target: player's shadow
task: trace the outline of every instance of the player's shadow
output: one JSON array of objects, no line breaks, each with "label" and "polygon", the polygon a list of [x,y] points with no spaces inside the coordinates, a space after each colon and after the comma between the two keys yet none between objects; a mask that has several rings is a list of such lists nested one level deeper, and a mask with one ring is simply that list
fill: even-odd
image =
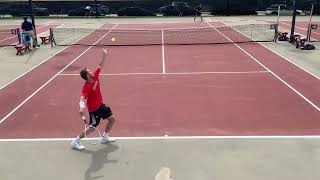
[{"label": "player's shadow", "polygon": [[103,168],[106,163],[116,163],[119,161],[117,160],[109,160],[108,158],[108,154],[113,152],[117,150],[119,148],[117,145],[111,143],[103,146],[104,147],[95,151],[89,150],[83,150],[81,151],[82,153],[91,154],[91,162],[89,168],[85,171],[84,180],[92,180],[99,179],[105,176],[102,175],[96,176],[93,176],[94,174]]}]

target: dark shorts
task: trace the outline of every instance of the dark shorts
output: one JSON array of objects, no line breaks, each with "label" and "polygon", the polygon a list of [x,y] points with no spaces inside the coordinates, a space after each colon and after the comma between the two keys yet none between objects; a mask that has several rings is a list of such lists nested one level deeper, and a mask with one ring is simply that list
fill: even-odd
[{"label": "dark shorts", "polygon": [[111,111],[110,107],[109,107],[104,104],[102,104],[99,108],[99,109],[93,112],[89,112],[90,118],[90,125],[96,127],[100,124],[100,120],[102,119],[106,119],[113,115],[112,111]]}]

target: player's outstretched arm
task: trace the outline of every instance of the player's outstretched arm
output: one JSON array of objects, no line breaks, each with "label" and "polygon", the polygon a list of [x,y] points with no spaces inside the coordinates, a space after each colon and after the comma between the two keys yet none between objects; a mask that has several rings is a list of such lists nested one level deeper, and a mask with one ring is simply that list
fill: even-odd
[{"label": "player's outstretched arm", "polygon": [[103,56],[101,61],[99,65],[99,67],[103,68],[102,67],[104,66],[107,54],[108,54],[108,50],[107,49],[103,49]]}]

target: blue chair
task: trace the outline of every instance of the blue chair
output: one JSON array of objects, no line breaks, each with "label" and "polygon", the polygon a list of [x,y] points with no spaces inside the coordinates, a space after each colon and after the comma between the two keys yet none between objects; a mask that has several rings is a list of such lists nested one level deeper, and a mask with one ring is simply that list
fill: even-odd
[{"label": "blue chair", "polygon": [[24,52],[29,51],[31,51],[30,46],[31,48],[31,39],[29,34],[25,32],[21,33],[21,44],[17,44],[15,47],[17,51],[16,55],[23,55],[22,52],[24,49]]},{"label": "blue chair", "polygon": [[25,32],[24,31],[21,35],[22,40],[22,44],[27,45],[29,45],[30,47],[31,43],[31,39],[29,34]]}]

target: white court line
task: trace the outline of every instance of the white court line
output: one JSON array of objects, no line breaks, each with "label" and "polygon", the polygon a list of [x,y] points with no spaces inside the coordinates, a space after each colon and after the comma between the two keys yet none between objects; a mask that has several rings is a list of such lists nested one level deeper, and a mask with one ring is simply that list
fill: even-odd
[{"label": "white court line", "polygon": [[[306,72],[314,77],[318,79],[320,79],[320,77],[317,77],[316,75],[300,66],[294,62],[290,60],[278,53],[264,45],[264,44],[257,42],[259,44],[267,49],[272,52],[284,59],[292,64]],[[280,27],[280,28],[286,30],[290,30],[285,28]],[[302,36],[306,36],[305,35],[298,33],[296,33]],[[238,31],[241,34],[248,37],[248,36]],[[315,39],[311,38],[314,40],[317,40]]]},{"label": "white court line", "polygon": [[[275,76],[278,79],[302,98],[312,106],[318,111],[320,112],[320,108],[307,98],[301,93],[295,89],[288,83],[281,78],[276,74],[268,68],[262,63],[255,58],[249,53],[242,48],[237,44],[235,43],[230,39],[214,27],[212,26],[216,31],[227,39],[231,42],[241,50],[254,60],[265,69]],[[235,30],[235,31],[239,33],[239,32]],[[209,22],[208,24],[210,24]]]},{"label": "white court line", "polygon": [[[320,78],[320,77],[317,76],[311,72],[309,70],[305,69],[294,62],[290,60],[278,53],[269,48],[264,45],[260,43],[259,44],[271,51],[279,56],[284,59],[291,63],[297,67],[301,69],[314,77],[319,80]],[[280,28],[284,30],[289,30],[289,29],[281,27]],[[296,32],[296,34],[298,34],[302,36],[306,36],[304,35]],[[318,41],[317,39],[311,38],[313,40]]]},{"label": "white court line", "polygon": [[[301,35],[301,36],[306,38],[307,36],[303,34],[299,33],[295,31],[295,34]],[[291,29],[289,29],[282,27],[278,27],[283,30],[291,31]],[[312,40],[317,41],[318,41],[318,40],[311,37]],[[289,26],[285,24],[283,24],[286,26]]]},{"label": "white court line", "polygon": [[[116,32],[117,31],[127,31],[131,32],[140,31],[158,31],[158,32],[162,30],[165,31],[184,31],[182,30],[187,31],[198,30],[212,28],[209,26],[201,26],[197,27],[184,27],[178,28],[180,27],[174,28],[160,28],[162,29],[157,28],[151,29],[153,28],[117,28]],[[101,28],[104,29],[110,29],[108,28]]]},{"label": "white court line", "polygon": [[0,42],[8,40],[8,39],[17,38],[19,36],[11,36],[5,39],[0,40]]},{"label": "white court line", "polygon": [[[258,136],[255,135],[251,136],[247,135],[249,136],[156,136],[136,137],[112,137],[118,140],[174,140],[195,139],[319,139],[320,137],[319,135],[294,135],[290,136],[286,135],[282,136],[278,135]],[[62,141],[70,141],[74,139],[74,137],[72,138],[39,138],[19,139],[0,139],[0,142],[43,142]],[[82,139],[85,140],[97,140],[101,138],[96,137],[98,138],[92,138]]]},{"label": "white court line", "polygon": [[[284,30],[291,31],[291,30],[283,27],[279,27],[279,29]],[[306,35],[296,32],[294,33],[302,36],[302,37],[306,37]],[[289,34],[288,33],[288,35],[289,35]]]},{"label": "white court line", "polygon": [[[238,71],[240,72],[232,71],[234,72],[228,71],[220,71],[222,72],[217,71],[215,72],[187,72],[165,73],[166,75],[189,75],[206,74],[252,74],[267,73],[271,73],[268,71]],[[127,73],[109,74],[104,74],[102,73],[99,75],[104,76],[122,76],[139,75],[163,75],[164,73]],[[58,75],[61,76],[79,76],[79,74],[74,74],[62,73]]]},{"label": "white court line", "polygon": [[[303,34],[296,32],[294,33],[302,36],[300,37],[302,37],[306,38],[307,36]],[[291,31],[292,30],[282,27],[279,28],[283,30]],[[311,37],[309,38],[312,39],[314,41],[320,41],[317,39],[315,39]],[[292,61],[292,63],[293,63],[293,62]],[[318,78],[318,77],[317,76],[317,78]]]},{"label": "white court line", "polygon": [[[37,34],[37,35],[45,34],[48,33],[48,31],[50,31],[50,29],[46,31]],[[62,28],[65,24],[61,24],[55,28]],[[49,32],[50,33],[50,32]]]},{"label": "white court line", "polygon": [[3,122],[18,109],[30,99],[38,92],[42,89],[54,79],[67,68],[78,59],[89,50],[95,45],[96,44],[101,40],[114,29],[117,25],[117,23],[114,27],[107,32],[93,44],[93,46],[91,46],[84,51],[78,56],[68,64],[56,74],[45,83],[33,93],[21,103],[9,113],[3,118],[0,121],[0,125]]},{"label": "white court line", "polygon": [[163,30],[161,31],[162,35],[162,73],[165,74],[166,74],[165,63],[165,56],[164,41],[164,31]]},{"label": "white court line", "polygon": [[[211,28],[211,26],[199,26],[197,27],[188,27],[166,28],[117,28],[115,32],[127,31],[130,32],[136,32],[136,33],[140,31],[154,31],[159,32],[163,30],[164,31],[179,31],[177,32],[184,31],[192,31],[197,30],[202,31],[200,30]],[[106,30],[111,29],[107,27],[106,28],[102,28],[100,29]],[[66,29],[75,29],[71,27],[66,27],[68,28],[63,28]],[[226,26],[217,26],[215,27],[221,28]]]},{"label": "white court line", "polygon": [[[290,24],[283,22],[280,21],[280,24],[283,24],[291,27],[291,24]],[[294,26],[298,28],[298,29],[307,30],[307,28],[303,28],[296,25]]]},{"label": "white court line", "polygon": [[[161,24],[192,24],[199,23],[199,24],[203,22],[192,22],[188,21],[184,22],[169,22],[165,21],[167,22],[156,22],[140,23],[130,23],[122,22],[124,23],[118,22],[119,25],[143,25],[158,24],[156,25]],[[114,23],[110,23],[108,24],[112,24]]]},{"label": "white court line", "polygon": [[[303,28],[301,27],[296,25],[295,27],[299,29],[306,30],[307,32],[307,28]],[[282,22],[279,22],[288,26],[292,26],[290,24]],[[320,35],[320,33],[314,32],[312,33]]]},{"label": "white court line", "polygon": [[[290,60],[282,55],[269,48],[263,44],[261,43],[257,43],[259,44],[272,52],[284,59],[290,63],[294,65],[307,73],[311,75],[317,79],[318,79],[319,81],[320,77],[318,77],[314,74],[308,70],[300,66],[294,62]],[[288,29],[280,27],[282,29],[288,30]],[[247,37],[246,35],[238,31],[240,33]],[[296,34],[298,34],[303,36],[305,36],[299,33]]]},{"label": "white court line", "polygon": [[[285,60],[299,68],[307,73],[311,75],[317,79],[320,79],[320,77],[318,77],[314,74],[308,70],[300,66],[294,62],[290,60],[282,55],[276,52],[263,44],[258,42],[255,43],[257,43],[264,47],[265,48],[269,50],[275,54],[279,56]],[[234,30],[245,36],[249,38],[251,37],[249,37],[241,32],[240,32],[236,30]],[[282,29],[288,30],[288,29],[280,27]],[[298,34],[303,36],[302,34],[296,33]]]}]

